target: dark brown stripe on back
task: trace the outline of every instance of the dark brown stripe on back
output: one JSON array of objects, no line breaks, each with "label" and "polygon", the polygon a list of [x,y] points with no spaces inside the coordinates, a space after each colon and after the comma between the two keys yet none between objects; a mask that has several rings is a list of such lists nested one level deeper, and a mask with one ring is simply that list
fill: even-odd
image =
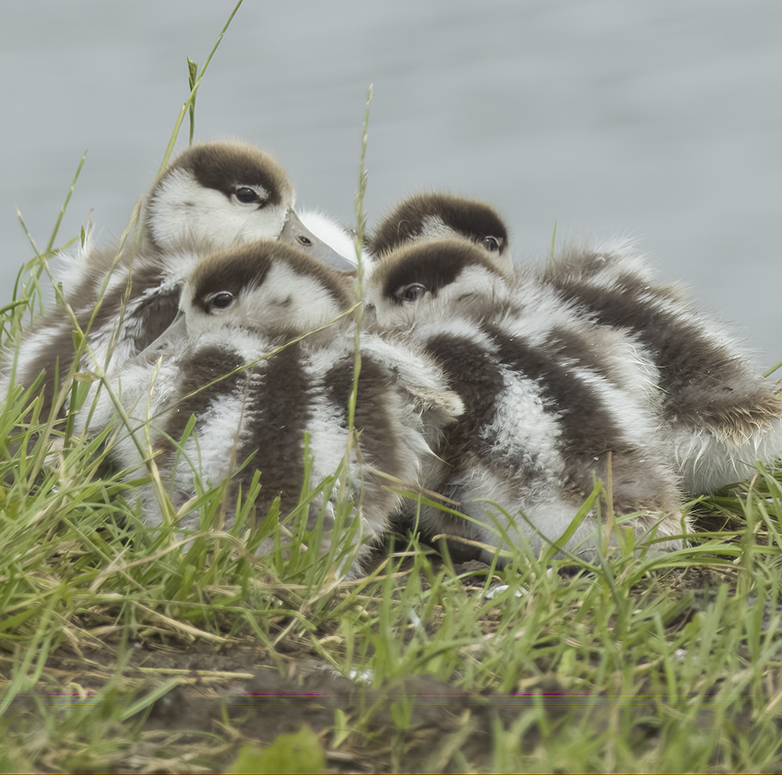
[{"label": "dark brown stripe on back", "polygon": [[448,387],[456,391],[464,403],[465,411],[458,421],[445,429],[444,441],[436,453],[456,469],[469,452],[487,452],[490,445],[481,435],[481,430],[493,422],[497,408],[497,400],[504,387],[504,381],[494,357],[484,349],[467,339],[446,334],[441,334],[430,339],[426,344],[427,351],[433,355],[441,365],[448,381]]},{"label": "dark brown stripe on back", "polygon": [[609,380],[614,380],[614,370],[607,358],[589,339],[570,329],[563,327],[554,327],[547,338],[547,344],[551,352],[556,352],[559,357],[564,357],[592,369],[598,374]]},{"label": "dark brown stripe on back", "polygon": [[516,372],[532,380],[539,386],[548,409],[557,413],[563,433],[563,456],[568,467],[572,485],[578,493],[586,494],[593,488],[590,472],[594,470],[599,477],[605,478],[604,459],[607,452],[624,452],[629,447],[621,431],[603,402],[590,386],[579,378],[575,369],[563,363],[556,353],[533,346],[521,337],[509,337],[500,331],[488,329],[498,348],[498,358]]},{"label": "dark brown stripe on back", "polygon": [[[211,345],[197,350],[181,361],[180,370],[182,375],[178,392],[182,398],[172,410],[164,431],[175,441],[179,441],[191,416],[195,414],[197,418],[205,412],[213,401],[228,394],[236,394],[241,392],[248,375],[243,371],[230,373],[244,364],[242,357],[234,351],[226,350],[215,345]],[[172,448],[171,442],[166,438],[161,445],[164,449]],[[199,440],[203,444],[209,440]]]},{"label": "dark brown stripe on back", "polygon": [[606,289],[588,285],[576,286],[565,285],[560,289],[566,299],[576,301],[594,314],[598,322],[610,326],[629,329],[648,347],[660,371],[660,385],[667,410],[676,416],[698,422],[704,411],[716,419],[733,405],[731,382],[746,380],[747,374],[744,362],[736,358],[730,349],[706,340],[701,323],[689,323],[670,311],[657,309],[653,301],[640,299],[645,286],[631,278],[624,278],[614,287]]},{"label": "dark brown stripe on back", "polygon": [[[388,372],[385,367],[367,355],[362,355],[361,369],[359,377],[356,408],[354,420],[355,426],[360,433],[360,447],[370,465],[392,475],[398,475],[404,467],[403,455],[410,453],[400,449],[394,430],[396,423],[391,413],[395,408],[390,402],[394,392]],[[347,410],[353,384],[354,363],[352,355],[342,359],[325,374],[324,383],[329,401],[341,410],[343,426],[347,428]]]},{"label": "dark brown stripe on back", "polygon": [[309,381],[302,364],[302,351],[300,345],[292,345],[266,360],[262,370],[252,376],[245,414],[245,432],[236,459],[242,463],[251,453],[256,452],[250,465],[242,471],[240,480],[248,484],[255,470],[261,470],[261,492],[257,503],[265,514],[275,497],[281,494],[281,512],[283,516],[298,504],[304,474],[303,435],[312,416]]}]

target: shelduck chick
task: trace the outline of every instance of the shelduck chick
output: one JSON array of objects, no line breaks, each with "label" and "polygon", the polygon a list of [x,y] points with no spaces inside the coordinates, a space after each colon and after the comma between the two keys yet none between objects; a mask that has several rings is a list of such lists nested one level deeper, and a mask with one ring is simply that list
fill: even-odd
[{"label": "shelduck chick", "polygon": [[503,221],[492,207],[481,202],[440,193],[422,193],[408,197],[387,214],[371,234],[368,247],[372,256],[377,260],[388,252],[408,243],[431,239],[466,238],[483,248],[500,266],[508,269],[511,265],[508,231]]},{"label": "shelduck chick", "polygon": [[464,401],[465,411],[456,423],[444,429],[443,441],[434,449],[444,464],[431,470],[425,485],[458,502],[468,522],[427,506],[422,511],[422,527],[427,534],[446,533],[497,546],[502,536],[513,544],[524,535],[534,550],[560,539],[593,488],[594,477],[611,484],[611,495],[601,498],[601,509],[590,514],[562,548],[591,554],[597,545],[598,512],[605,515],[610,507],[621,518],[640,512],[622,522],[635,529],[637,541],[650,532],[663,540],[654,546],[667,551],[682,544],[672,537],[682,534],[681,498],[663,439],[658,434],[659,420],[643,395],[619,387],[624,378],[613,375],[611,365],[589,337],[602,338],[599,328],[590,328],[546,289],[524,289],[523,299],[485,252],[467,241],[443,240],[409,245],[384,255],[367,282],[365,300],[380,332],[396,341],[413,343],[435,358],[445,373],[450,387]]},{"label": "shelduck chick", "polygon": [[697,310],[680,283],[660,283],[630,242],[624,241],[592,248],[572,245],[536,274],[536,280],[552,286],[566,303],[577,305],[601,325],[630,334],[659,370],[659,391],[662,398],[663,416],[686,492],[707,494],[725,485],[753,476],[757,459],[770,465],[782,452],[782,399],[777,385],[764,378],[740,346],[719,323]]},{"label": "shelduck chick", "polygon": [[[301,221],[294,210],[295,190],[284,168],[270,156],[251,145],[237,142],[195,144],[179,154],[148,194],[142,245],[129,244],[118,257],[116,248],[101,249],[88,243],[71,268],[66,298],[81,329],[88,332],[88,351],[82,358],[82,369],[117,367],[155,340],[171,324],[177,312],[181,282],[204,252],[274,237],[290,242],[324,264],[352,274],[356,266],[321,241]],[[16,354],[4,357],[0,386],[5,394],[13,371],[15,384],[29,386],[42,370],[46,372],[42,418],[47,416],[56,394],[55,371],[61,382],[73,363],[73,322],[69,312],[60,307],[51,311],[24,339]]]},{"label": "shelduck chick", "polygon": [[[755,475],[755,460],[771,465],[782,453],[782,399],[775,384],[763,378],[743,348],[714,320],[698,310],[681,284],[660,282],[629,241],[619,241],[592,248],[572,243],[544,267],[519,266],[519,283],[543,284],[555,290],[563,302],[604,327],[606,333],[626,338],[634,351],[631,360],[646,360],[646,372],[656,371],[660,377],[649,397],[662,407],[662,417],[685,492],[694,494],[711,493],[720,487]],[[425,196],[402,204],[376,231],[377,253],[405,242],[435,237],[437,227],[423,228],[428,206]],[[449,228],[439,227],[442,232],[455,232],[479,244],[486,238],[486,224],[496,219],[500,225],[491,228],[498,234],[508,234],[497,213],[482,204],[458,199],[458,205],[438,221]]]},{"label": "shelduck chick", "polygon": [[[348,403],[353,384],[354,336],[349,319],[279,349],[292,339],[328,323],[351,306],[351,287],[346,278],[281,243],[261,242],[205,257],[185,281],[181,302],[188,337],[184,346],[179,342],[157,362],[150,351],[127,363],[113,383],[137,428],[149,423],[153,454],[163,482],[176,510],[196,494],[198,481],[214,485],[229,477],[227,526],[234,522],[233,505],[240,487],[244,493],[255,472],[260,471],[261,492],[253,508],[261,520],[278,496],[283,518],[298,504],[305,478],[304,433],[309,433],[309,453],[313,459],[310,480],[312,488],[337,470],[346,453]],[[447,389],[436,362],[414,349],[401,350],[369,334],[362,337],[362,359],[355,418],[360,447],[349,463],[349,497],[354,498],[362,537],[369,542],[385,533],[390,513],[398,509],[402,498],[392,488],[418,488],[423,459],[433,457],[428,443],[464,409],[458,396]],[[125,433],[109,454],[122,469],[137,469],[143,462],[132,439]],[[143,517],[153,525],[164,520],[152,485],[145,485],[142,494]],[[98,397],[90,430],[102,429],[115,420],[110,399]],[[179,524],[185,528],[198,526],[199,515],[191,511]],[[351,574],[358,575],[368,547],[360,547]],[[193,434],[178,444],[193,414],[196,419]],[[323,502],[315,502],[309,514],[312,527]],[[336,493],[324,506],[332,515]]]}]

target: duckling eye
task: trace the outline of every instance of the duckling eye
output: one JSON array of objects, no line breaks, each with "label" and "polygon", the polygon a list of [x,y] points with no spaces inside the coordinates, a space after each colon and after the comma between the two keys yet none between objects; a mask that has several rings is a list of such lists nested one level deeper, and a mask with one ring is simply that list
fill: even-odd
[{"label": "duckling eye", "polygon": [[397,293],[397,297],[402,301],[409,302],[413,302],[419,300],[428,293],[428,289],[423,285],[419,283],[413,283],[403,288]]},{"label": "duckling eye", "polygon": [[211,305],[216,308],[220,309],[224,309],[231,305],[234,299],[234,295],[228,291],[217,293],[211,300]]},{"label": "duckling eye", "polygon": [[481,243],[484,248],[491,252],[497,252],[500,248],[500,243],[499,239],[493,236],[487,236],[483,238]]},{"label": "duckling eye", "polygon": [[306,247],[310,247],[312,245],[312,241],[310,239],[303,235],[299,235],[297,238],[298,242],[302,245]]},{"label": "duckling eye", "polygon": [[234,194],[239,202],[248,204],[258,202],[259,198],[258,193],[249,187],[240,187],[235,190]]}]

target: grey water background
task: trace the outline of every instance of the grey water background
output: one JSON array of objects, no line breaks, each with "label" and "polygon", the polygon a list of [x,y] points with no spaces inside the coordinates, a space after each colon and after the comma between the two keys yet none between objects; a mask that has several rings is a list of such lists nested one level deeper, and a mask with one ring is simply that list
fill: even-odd
[{"label": "grey water background", "polygon": [[[291,172],[303,207],[318,207],[351,225],[358,178],[360,132],[368,84],[375,85],[369,131],[367,208],[370,225],[400,198],[415,190],[442,189],[492,202],[510,224],[516,260],[538,260],[549,252],[555,221],[558,239],[634,234],[663,278],[686,280],[703,308],[731,323],[765,368],[782,359],[780,227],[782,204],[782,4],[777,0],[572,0],[349,0],[282,2],[245,0],[206,73],[196,104],[196,140],[238,136],[271,151]],[[39,246],[45,245],[84,149],[90,151],[59,235],[63,242],[91,218],[103,240],[121,235],[137,198],[150,186],[187,90],[186,55],[202,64],[235,3],[227,0],[70,0],[0,1],[0,241],[0,306],[10,301],[16,271],[33,254],[15,216],[17,206]],[[177,148],[187,143],[186,123]]]}]

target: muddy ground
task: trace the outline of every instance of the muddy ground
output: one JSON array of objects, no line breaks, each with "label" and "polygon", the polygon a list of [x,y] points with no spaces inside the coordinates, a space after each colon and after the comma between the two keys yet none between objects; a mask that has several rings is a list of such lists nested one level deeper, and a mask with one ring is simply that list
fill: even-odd
[{"label": "muddy ground", "polygon": [[[216,651],[214,644],[198,640],[190,644],[152,640],[127,644],[106,643],[106,647],[76,652],[65,645],[50,655],[35,697],[50,709],[69,702],[84,703],[116,676],[118,660],[128,659],[119,687],[144,696],[169,679],[180,683],[125,725],[128,743],[97,768],[103,771],[131,772],[218,771],[228,769],[243,745],[267,746],[280,734],[296,733],[306,723],[319,737],[329,772],[416,771],[462,771],[467,763],[473,770],[492,766],[492,728],[500,723],[506,730],[525,712],[543,705],[551,725],[580,705],[602,727],[598,714],[609,711],[587,707],[587,698],[570,694],[550,676],[530,680],[523,694],[500,695],[491,691],[468,695],[448,683],[418,674],[381,688],[340,676],[305,644],[288,643],[287,649],[273,654],[249,639]],[[705,568],[687,568],[668,577],[666,584],[678,595],[694,592],[692,608],[683,615],[689,617],[711,598],[711,590],[725,579],[719,572]],[[349,734],[340,739],[334,729],[337,710],[343,711],[347,729],[372,710],[365,735]],[[8,712],[28,726],[36,712],[31,695],[17,697]],[[414,699],[407,730],[398,731],[394,713]],[[533,750],[539,736],[534,722],[524,732],[524,749]],[[51,693],[52,685],[74,688],[70,698]],[[52,770],[58,770],[56,754],[44,757]],[[460,570],[481,571],[482,563],[467,563]],[[484,580],[480,573],[464,582],[479,586]]]}]

